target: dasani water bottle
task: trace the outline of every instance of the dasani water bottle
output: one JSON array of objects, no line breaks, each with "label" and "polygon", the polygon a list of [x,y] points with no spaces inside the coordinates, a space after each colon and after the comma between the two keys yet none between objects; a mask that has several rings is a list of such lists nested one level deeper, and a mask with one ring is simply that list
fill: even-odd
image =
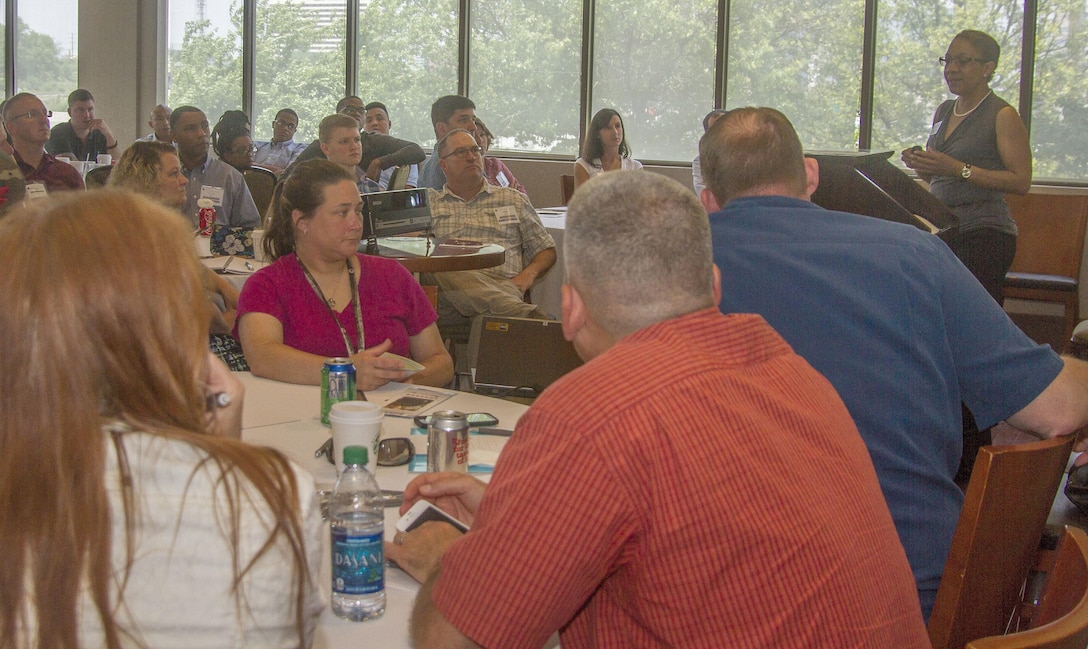
[{"label": "dasani water bottle", "polygon": [[383,540],[384,536],[384,512],[381,492],[374,478],[366,469],[368,459],[366,447],[349,446],[343,449],[345,469],[337,481],[330,501],[332,577],[332,611],[339,617],[353,621],[364,621],[378,618],[384,613],[385,605]]}]

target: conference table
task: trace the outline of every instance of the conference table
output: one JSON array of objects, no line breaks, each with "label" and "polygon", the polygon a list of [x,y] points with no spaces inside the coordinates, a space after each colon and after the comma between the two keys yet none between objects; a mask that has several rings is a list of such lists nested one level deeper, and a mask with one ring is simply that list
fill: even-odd
[{"label": "conference table", "polygon": [[[505,260],[505,249],[500,244],[486,244],[458,246],[428,244],[426,237],[388,237],[379,239],[380,252],[379,256],[396,260],[410,272],[415,274],[484,269],[501,265]],[[239,291],[250,275],[269,264],[251,258],[236,256],[213,256],[208,253],[207,237],[196,237],[196,244],[203,264],[226,277]]]},{"label": "conference table", "polygon": [[[276,448],[313,475],[317,489],[332,489],[336,479],[335,469],[324,457],[316,458],[313,453],[330,437],[330,429],[319,422],[320,387],[290,384],[256,377],[247,372],[236,373],[245,386],[242,438],[249,443]],[[378,620],[356,623],[338,619],[327,605],[320,617],[312,646],[316,649],[344,649],[362,647],[409,648],[408,621],[419,583],[394,566],[386,566],[386,613]],[[427,390],[451,394],[446,400],[433,404],[422,412],[451,409],[467,412],[489,412],[499,419],[498,427],[511,430],[527,406],[517,403],[464,392],[427,388]],[[381,438],[408,437],[414,442],[418,453],[426,452],[426,435],[409,435],[413,425],[412,418],[385,416]],[[381,489],[403,490],[414,476],[405,465],[397,467],[377,467],[376,477]],[[392,383],[365,394],[369,401],[386,405],[416,387],[404,384]],[[328,559],[328,528],[326,524],[323,540],[324,554],[318,581],[328,598],[331,589],[331,565]],[[473,449],[477,443],[488,448],[487,456],[493,457],[507,438],[475,435],[470,438],[470,463],[474,463]],[[392,539],[399,514],[397,506],[385,511],[385,533],[387,541]],[[480,478],[487,480],[488,474],[479,474]]]}]

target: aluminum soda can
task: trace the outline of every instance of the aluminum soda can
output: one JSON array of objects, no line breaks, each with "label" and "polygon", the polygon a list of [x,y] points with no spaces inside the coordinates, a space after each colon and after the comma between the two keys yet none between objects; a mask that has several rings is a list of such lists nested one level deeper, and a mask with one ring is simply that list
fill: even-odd
[{"label": "aluminum soda can", "polygon": [[216,213],[212,199],[202,198],[196,202],[199,208],[198,215],[198,226],[200,236],[209,237],[213,234],[214,226],[216,219]]},{"label": "aluminum soda can", "polygon": [[356,370],[350,358],[338,357],[325,360],[322,370],[321,391],[321,422],[326,425],[330,425],[329,416],[332,405],[338,402],[356,400]]},{"label": "aluminum soda can", "polygon": [[431,416],[428,429],[427,471],[432,472],[445,471],[468,472],[469,458],[468,423],[465,413],[447,410],[436,412]]}]

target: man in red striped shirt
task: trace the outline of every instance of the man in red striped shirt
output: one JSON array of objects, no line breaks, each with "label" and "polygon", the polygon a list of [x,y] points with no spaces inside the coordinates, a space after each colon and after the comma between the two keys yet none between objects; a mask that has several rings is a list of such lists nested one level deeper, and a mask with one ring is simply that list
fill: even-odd
[{"label": "man in red striped shirt", "polygon": [[588,182],[570,203],[565,237],[568,284],[563,286],[563,330],[587,363],[550,386],[520,420],[487,487],[463,474],[425,474],[406,488],[404,509],[425,497],[473,526],[463,537],[446,523],[428,523],[387,545],[387,556],[423,582],[411,621],[415,647],[540,647],[557,631],[564,649],[595,647],[929,647],[914,582],[864,444],[836,391],[757,315],[722,315],[717,308],[721,277],[712,262],[708,216],[690,191],[658,174],[636,171],[605,174]]}]

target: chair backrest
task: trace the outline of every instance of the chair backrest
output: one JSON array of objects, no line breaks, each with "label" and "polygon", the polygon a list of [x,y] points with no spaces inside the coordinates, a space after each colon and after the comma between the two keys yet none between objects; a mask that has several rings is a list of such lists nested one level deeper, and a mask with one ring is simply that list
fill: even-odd
[{"label": "chair backrest", "polygon": [[575,187],[574,184],[574,175],[560,175],[561,189],[562,205],[567,206],[574,192]]},{"label": "chair backrest", "polygon": [[89,189],[105,187],[107,183],[113,168],[112,165],[105,165],[96,167],[88,171],[85,177],[85,186]]},{"label": "chair backrest", "polygon": [[1038,552],[1039,542],[1074,441],[1072,435],[1059,438],[1012,446],[986,446],[979,450],[928,625],[930,639],[934,649],[962,649],[968,641],[1002,633],[1019,602],[1021,588]]},{"label": "chair backrest", "polygon": [[264,216],[271,202],[274,189],[278,178],[275,173],[267,169],[255,166],[243,172],[244,179],[260,215]]},{"label": "chair backrest", "polygon": [[411,169],[410,165],[403,165],[395,167],[391,175],[386,189],[390,191],[395,190],[402,190],[406,188],[406,185]]},{"label": "chair backrest", "polygon": [[967,649],[1084,649],[1088,644],[1088,534],[1076,527],[1066,527],[1057,548],[1054,564],[1048,575],[1047,582],[1039,608],[1033,620],[1031,629],[1003,636],[992,636],[967,643]]},{"label": "chair backrest", "polygon": [[1009,272],[1027,273],[1079,278],[1084,246],[1085,230],[1088,223],[1088,195],[1029,194],[1025,195],[1006,194],[1006,200],[1018,229],[1016,253]]}]

